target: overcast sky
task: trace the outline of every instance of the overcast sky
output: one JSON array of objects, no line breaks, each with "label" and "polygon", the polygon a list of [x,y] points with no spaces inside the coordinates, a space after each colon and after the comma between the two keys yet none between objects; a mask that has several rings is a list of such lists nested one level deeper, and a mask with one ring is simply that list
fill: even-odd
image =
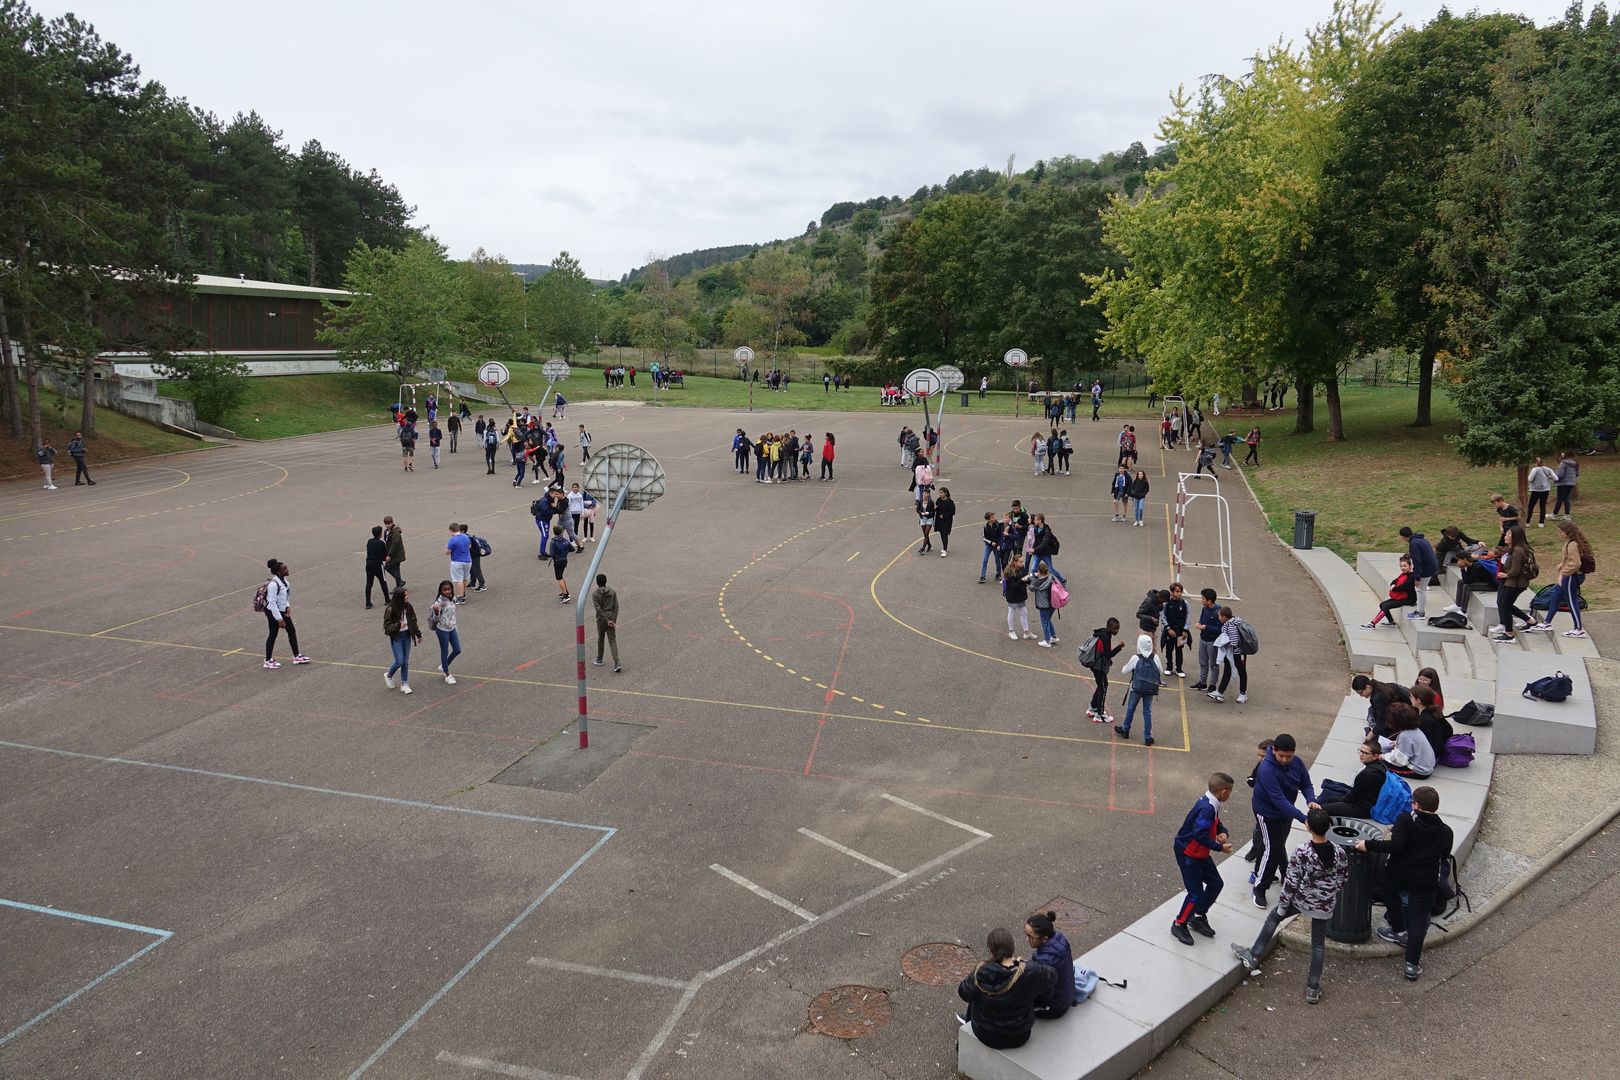
[{"label": "overcast sky", "polygon": [[[222,118],[257,109],[295,150],[308,138],[396,184],[423,224],[461,257],[480,245],[515,262],[544,262],[569,249],[595,278],[616,278],[654,254],[793,236],[835,201],[910,193],[966,169],[1068,155],[1095,157],[1139,139],[1150,147],[1170,90],[1210,72],[1236,72],[1257,47],[1281,37],[1297,40],[1331,10],[1331,0],[1026,1],[1020,4],[815,0],[557,3],[553,0],[346,0],[219,3],[215,0],[77,0],[70,9],[135,58],[146,76]],[[1516,10],[1542,23],[1561,16],[1567,0],[1481,1],[1480,10]],[[1442,6],[1436,0],[1386,7],[1421,25]],[[30,0],[43,15],[61,14],[66,0]]]}]

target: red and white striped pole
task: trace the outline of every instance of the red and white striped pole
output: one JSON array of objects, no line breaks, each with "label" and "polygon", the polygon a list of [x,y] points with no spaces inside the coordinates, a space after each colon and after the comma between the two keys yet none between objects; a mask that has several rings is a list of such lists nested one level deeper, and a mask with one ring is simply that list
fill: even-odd
[{"label": "red and white striped pole", "polygon": [[579,749],[588,749],[588,708],[586,674],[586,639],[585,612],[590,590],[594,585],[598,570],[619,514],[623,508],[629,489],[627,485],[620,490],[606,519],[604,530],[593,556],[576,600],[576,640],[577,704],[579,727]]},{"label": "red and white striped pole", "polygon": [[1174,580],[1179,583],[1182,578],[1185,508],[1187,495],[1184,481],[1180,481],[1177,488],[1173,534],[1173,560],[1175,576]]}]

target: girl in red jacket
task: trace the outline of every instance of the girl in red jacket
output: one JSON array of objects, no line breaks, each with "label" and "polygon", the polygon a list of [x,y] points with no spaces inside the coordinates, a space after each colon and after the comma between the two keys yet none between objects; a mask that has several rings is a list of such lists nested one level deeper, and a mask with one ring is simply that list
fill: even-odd
[{"label": "girl in red jacket", "polygon": [[1389,599],[1379,604],[1379,611],[1370,622],[1362,624],[1363,628],[1372,629],[1377,627],[1382,619],[1394,625],[1392,611],[1405,606],[1412,606],[1415,602],[1415,580],[1410,557],[1403,555],[1399,559],[1400,572],[1390,585]]}]

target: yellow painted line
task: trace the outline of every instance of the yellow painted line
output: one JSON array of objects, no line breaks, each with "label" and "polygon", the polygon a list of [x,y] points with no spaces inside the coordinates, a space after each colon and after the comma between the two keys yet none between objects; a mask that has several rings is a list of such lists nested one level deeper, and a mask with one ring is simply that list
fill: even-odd
[{"label": "yellow painted line", "polygon": [[[257,589],[259,582],[252,585],[236,589],[171,609],[147,616],[97,632],[87,636],[100,637],[144,622],[185,611],[198,606],[243,593],[251,593]],[[306,572],[325,568],[346,561],[343,559],[335,559],[327,562],[303,568]]]},{"label": "yellow painted line", "polygon": [[859,556],[860,552],[858,551],[847,558],[846,561],[847,562],[853,561],[855,558]]},{"label": "yellow painted line", "polygon": [[850,695],[852,700],[865,703],[865,699],[857,695]]},{"label": "yellow painted line", "polygon": [[241,647],[235,649],[221,654],[222,656],[226,657],[240,653],[244,651]]}]

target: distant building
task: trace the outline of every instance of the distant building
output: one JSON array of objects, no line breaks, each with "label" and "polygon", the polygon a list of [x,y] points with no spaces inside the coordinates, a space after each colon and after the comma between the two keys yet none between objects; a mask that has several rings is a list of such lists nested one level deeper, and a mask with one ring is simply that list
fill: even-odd
[{"label": "distant building", "polygon": [[[185,353],[212,352],[240,357],[256,375],[301,374],[341,370],[335,350],[322,345],[315,339],[324,317],[322,300],[345,300],[352,294],[342,290],[211,275],[196,275],[190,299],[161,300],[148,309],[144,319],[169,321],[197,335]],[[140,349],[104,352],[97,359],[112,365],[122,378],[161,378],[150,363],[150,352]],[[111,340],[139,340],[141,316],[112,319],[105,328]]]}]

